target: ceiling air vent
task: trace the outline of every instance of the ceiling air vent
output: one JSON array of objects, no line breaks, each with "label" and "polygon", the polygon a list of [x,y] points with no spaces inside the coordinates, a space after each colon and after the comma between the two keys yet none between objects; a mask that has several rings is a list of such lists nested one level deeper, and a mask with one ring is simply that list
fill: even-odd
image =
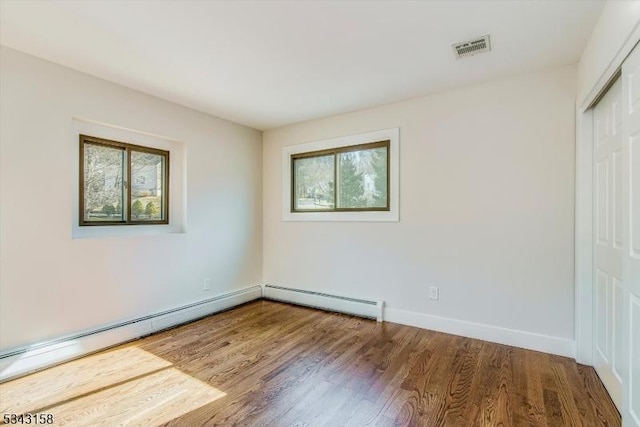
[{"label": "ceiling air vent", "polygon": [[490,39],[489,34],[481,37],[467,41],[459,43],[454,44],[453,47],[455,53],[456,59],[472,56],[482,53],[487,52],[491,50]]}]

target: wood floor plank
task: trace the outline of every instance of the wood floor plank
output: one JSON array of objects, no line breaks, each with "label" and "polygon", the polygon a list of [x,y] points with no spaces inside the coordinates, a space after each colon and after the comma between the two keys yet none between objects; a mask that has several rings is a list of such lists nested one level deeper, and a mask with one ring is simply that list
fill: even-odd
[{"label": "wood floor plank", "polygon": [[188,426],[406,426],[416,427],[517,426],[620,426],[620,417],[594,370],[567,358],[390,323],[383,323],[269,301],[259,301],[139,340],[0,385],[0,409],[12,413],[43,412],[54,414],[56,425],[85,426],[103,425]]},{"label": "wood floor plank", "polygon": [[582,418],[574,397],[574,393],[564,371],[564,367],[559,363],[552,361],[551,366],[555,381],[558,385],[557,390],[557,394],[559,399],[564,420],[567,425],[574,426],[582,426],[583,424],[581,420]]},{"label": "wood floor plank", "polygon": [[513,413],[515,425],[546,426],[546,420],[543,389],[539,376],[535,374],[540,371],[540,353],[520,349],[514,349],[513,357],[512,372],[514,383],[514,404]]}]

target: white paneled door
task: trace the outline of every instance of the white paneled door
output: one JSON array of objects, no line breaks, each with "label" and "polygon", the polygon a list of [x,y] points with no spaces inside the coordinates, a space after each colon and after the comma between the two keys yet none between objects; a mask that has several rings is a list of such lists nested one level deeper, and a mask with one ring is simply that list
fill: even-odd
[{"label": "white paneled door", "polygon": [[628,362],[623,373],[623,426],[640,427],[640,47],[637,46],[624,63],[622,69],[622,158],[624,162],[622,191],[623,195],[623,243],[622,276],[624,283],[624,308],[623,317],[624,349]]},{"label": "white paneled door", "polygon": [[593,318],[594,367],[621,413],[624,427],[640,427],[640,47],[636,47],[623,64],[618,78],[594,108],[594,163],[593,168],[594,190],[594,307]]},{"label": "white paneled door", "polygon": [[622,389],[625,358],[623,343],[624,284],[623,279],[623,172],[624,160],[622,128],[622,80],[618,79],[594,108],[594,203],[594,268],[594,366],[618,408],[622,407]]}]

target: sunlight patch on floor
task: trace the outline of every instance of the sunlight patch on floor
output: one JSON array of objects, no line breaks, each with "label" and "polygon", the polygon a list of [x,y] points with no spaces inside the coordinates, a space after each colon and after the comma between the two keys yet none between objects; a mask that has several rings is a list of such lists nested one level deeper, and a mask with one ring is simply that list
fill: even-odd
[{"label": "sunlight patch on floor", "polygon": [[162,424],[227,395],[227,394],[172,367],[172,363],[135,346],[127,346],[73,361],[18,379],[0,385],[0,412],[19,414],[39,412],[53,414],[56,425],[90,426],[141,425],[149,426]]},{"label": "sunlight patch on floor", "polygon": [[0,413],[20,413],[29,412],[80,396],[172,365],[171,363],[150,353],[133,346],[129,346],[85,357],[8,382],[0,385]]},{"label": "sunlight patch on floor", "polygon": [[152,426],[160,425],[225,396],[225,393],[173,368],[169,368],[81,398],[54,407],[46,411],[55,414],[56,425],[91,426],[129,426],[133,425]]}]

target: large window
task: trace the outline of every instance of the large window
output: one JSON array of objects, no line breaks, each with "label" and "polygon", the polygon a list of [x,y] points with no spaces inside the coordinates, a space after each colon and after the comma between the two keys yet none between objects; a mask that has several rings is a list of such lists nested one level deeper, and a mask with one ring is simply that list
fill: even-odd
[{"label": "large window", "polygon": [[80,226],[97,225],[168,224],[169,214],[168,210],[169,202],[169,152],[157,149],[83,135],[80,135]]},{"label": "large window", "polygon": [[291,156],[291,212],[361,211],[390,211],[389,185],[390,140],[376,142],[293,154]]}]

